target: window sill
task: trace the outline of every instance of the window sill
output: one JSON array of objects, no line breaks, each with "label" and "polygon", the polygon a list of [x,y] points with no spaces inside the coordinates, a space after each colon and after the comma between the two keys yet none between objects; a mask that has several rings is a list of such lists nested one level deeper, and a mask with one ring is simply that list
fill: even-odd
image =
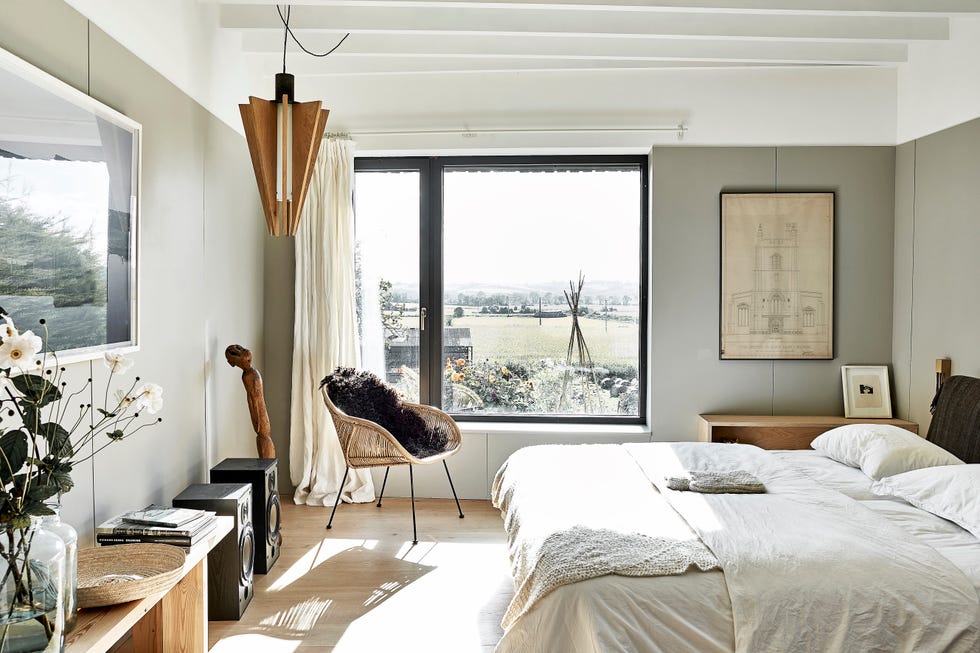
[{"label": "window sill", "polygon": [[456,421],[462,433],[469,433],[506,434],[511,433],[553,435],[586,435],[590,434],[603,435],[643,436],[651,437],[651,428],[646,425],[587,424],[535,423],[505,422],[478,422]]}]

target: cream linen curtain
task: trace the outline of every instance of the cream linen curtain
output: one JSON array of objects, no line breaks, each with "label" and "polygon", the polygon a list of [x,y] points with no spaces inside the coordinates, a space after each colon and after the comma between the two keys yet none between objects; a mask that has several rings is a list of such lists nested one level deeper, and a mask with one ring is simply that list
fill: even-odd
[{"label": "cream linen curtain", "polygon": [[[349,139],[328,138],[321,145],[295,242],[295,306],[290,428],[290,475],[295,488],[294,501],[298,504],[333,506],[345,469],[345,463],[334,426],[319,394],[319,381],[338,366],[359,366],[355,305],[354,253],[354,229],[352,200],[354,143]],[[368,470],[351,470],[341,498],[346,502],[367,502],[374,500],[374,487]]]}]

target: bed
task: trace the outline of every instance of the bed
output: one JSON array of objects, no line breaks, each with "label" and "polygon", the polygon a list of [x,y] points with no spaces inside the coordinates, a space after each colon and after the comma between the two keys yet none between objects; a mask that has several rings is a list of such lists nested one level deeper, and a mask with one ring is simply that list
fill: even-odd
[{"label": "bed", "polygon": [[[980,380],[954,376],[944,384],[927,438],[941,454],[918,469],[918,452],[880,449],[891,440],[847,432],[835,440],[853,451],[764,451],[745,444],[661,443],[527,447],[513,454],[495,478],[492,498],[504,517],[516,586],[515,598],[504,620],[505,633],[496,650],[501,653],[629,651],[633,652],[886,651],[980,651],[980,473]],[[704,495],[666,489],[665,478],[695,470],[748,470],[766,483],[765,495]],[[950,454],[969,465],[946,464]],[[846,453],[865,457],[860,461],[846,460]]]}]

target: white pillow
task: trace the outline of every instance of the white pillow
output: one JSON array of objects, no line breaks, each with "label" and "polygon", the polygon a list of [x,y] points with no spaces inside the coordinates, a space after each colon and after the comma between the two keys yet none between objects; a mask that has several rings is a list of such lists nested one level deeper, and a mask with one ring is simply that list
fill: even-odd
[{"label": "white pillow", "polygon": [[875,480],[901,473],[924,468],[945,465],[962,464],[962,461],[943,449],[916,434],[894,425],[882,424],[850,424],[827,431],[813,440],[811,446],[834,460],[853,467],[859,467],[867,475]]},{"label": "white pillow", "polygon": [[874,483],[871,488],[874,494],[898,497],[919,508],[953,522],[980,538],[980,464],[965,464],[921,469],[888,477]]}]

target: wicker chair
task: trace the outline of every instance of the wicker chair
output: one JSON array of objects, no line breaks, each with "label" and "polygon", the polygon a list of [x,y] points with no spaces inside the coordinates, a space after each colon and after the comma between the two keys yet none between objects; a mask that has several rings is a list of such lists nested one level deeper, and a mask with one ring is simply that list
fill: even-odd
[{"label": "wicker chair", "polygon": [[347,415],[331,401],[325,386],[320,392],[334,423],[346,462],[345,474],[326,528],[330,529],[348,473],[351,468],[367,468],[385,466],[386,470],[382,487],[376,506],[381,508],[384,491],[391,466],[408,465],[412,503],[413,545],[418,543],[415,510],[413,465],[426,465],[442,462],[456,503],[460,519],[464,518],[448,467],[446,459],[458,452],[461,444],[461,434],[459,428],[449,415],[440,410],[426,405],[402,402],[403,406],[419,415],[429,427],[440,428],[448,433],[448,441],[446,449],[440,453],[420,459],[406,450],[387,429],[371,421]]}]

